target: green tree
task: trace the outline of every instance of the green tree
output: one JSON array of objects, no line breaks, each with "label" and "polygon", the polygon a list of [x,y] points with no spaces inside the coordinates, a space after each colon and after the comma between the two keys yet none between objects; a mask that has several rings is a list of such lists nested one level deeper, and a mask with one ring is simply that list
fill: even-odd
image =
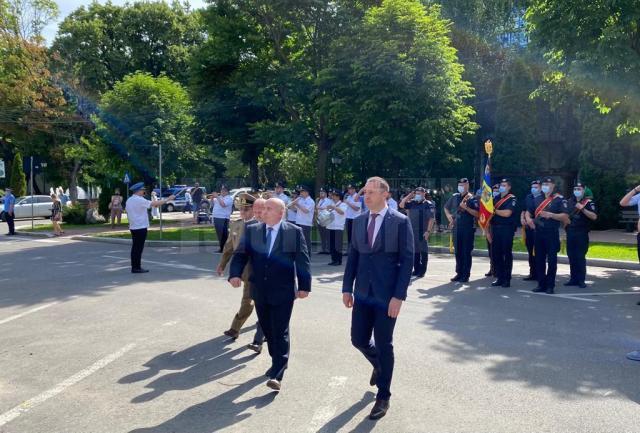
[{"label": "green tree", "polygon": [[619,133],[640,133],[640,82],[638,78],[640,74],[640,3],[636,0],[592,0],[588,1],[574,0],[533,0],[526,16],[532,41],[546,52],[546,56],[552,66],[565,75],[574,87],[591,95],[595,103],[603,113],[607,113],[615,106],[625,114],[618,128]]},{"label": "green tree", "polygon": [[14,196],[18,197],[26,195],[27,191],[27,186],[25,174],[23,170],[23,161],[22,157],[20,153],[16,153],[13,162],[11,170],[10,184],[12,188]]},{"label": "green tree", "polygon": [[202,146],[195,144],[192,139],[192,130],[194,122],[191,103],[187,92],[181,85],[164,76],[156,78],[147,73],[136,73],[126,77],[103,96],[99,109],[99,114],[94,117],[98,135],[113,148],[118,150],[119,156],[127,158],[130,162],[147,181],[153,181],[158,175],[158,145],[162,144],[163,158],[163,175],[166,181],[189,175],[199,168],[204,152]]}]

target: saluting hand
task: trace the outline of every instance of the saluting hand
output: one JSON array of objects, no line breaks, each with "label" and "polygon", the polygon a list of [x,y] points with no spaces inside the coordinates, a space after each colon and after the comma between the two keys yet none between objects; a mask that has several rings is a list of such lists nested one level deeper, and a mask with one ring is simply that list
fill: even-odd
[{"label": "saluting hand", "polygon": [[397,318],[400,312],[400,311],[403,301],[394,297],[390,300],[388,309],[388,313],[389,317],[393,318]]},{"label": "saluting hand", "polygon": [[229,279],[230,284],[235,288],[239,288],[241,285],[241,279],[237,277],[236,277]]}]

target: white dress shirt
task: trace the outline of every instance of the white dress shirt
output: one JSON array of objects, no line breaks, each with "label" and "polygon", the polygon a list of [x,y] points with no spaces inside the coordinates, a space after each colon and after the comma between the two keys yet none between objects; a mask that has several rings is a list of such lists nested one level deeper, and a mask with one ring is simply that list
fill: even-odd
[{"label": "white dress shirt", "polygon": [[130,230],[135,230],[147,228],[149,227],[149,217],[147,211],[151,206],[151,201],[148,200],[141,196],[134,194],[126,201],[126,211]]},{"label": "white dress shirt", "polygon": [[[385,204],[385,207],[379,212],[377,218],[376,216],[375,222],[373,238],[373,242],[374,244],[383,221],[389,208]],[[367,229],[372,219],[371,212],[370,213],[367,223]]]},{"label": "white dress shirt", "polygon": [[387,202],[389,208],[396,210],[398,210],[398,204],[395,199],[392,198],[394,197],[389,197],[388,201]]},{"label": "white dress shirt", "polygon": [[348,196],[345,202],[352,205],[357,206],[358,210],[353,210],[349,205],[348,207],[346,215],[346,219],[354,219],[358,216],[360,215],[362,205],[360,201],[357,201],[353,198],[357,195],[355,194],[351,196]]},{"label": "white dress shirt", "polygon": [[[217,198],[213,199],[213,209],[212,213],[214,218],[226,219],[230,219],[231,214],[233,209],[233,198],[229,195],[224,196],[220,195]],[[224,207],[221,205],[219,200],[221,200],[225,203]]]},{"label": "white dress shirt", "polygon": [[271,238],[271,242],[268,249],[268,256],[270,255],[276,240],[279,231],[281,227],[281,222],[278,222],[277,224],[273,226],[269,226],[267,225],[266,227],[265,238],[267,234],[270,227],[271,229],[272,227]]},{"label": "white dress shirt", "polygon": [[346,212],[348,207],[344,202],[340,201],[334,204],[335,207],[340,209],[344,213],[341,215],[336,210],[332,210],[334,217],[333,221],[328,225],[327,229],[332,230],[344,230],[346,219]]},{"label": "white dress shirt", "polygon": [[[312,198],[310,197],[303,198],[301,196],[297,203],[299,207],[296,216],[296,224],[306,226],[313,226],[313,220],[314,216],[315,204]],[[300,207],[308,211],[306,214]]]}]

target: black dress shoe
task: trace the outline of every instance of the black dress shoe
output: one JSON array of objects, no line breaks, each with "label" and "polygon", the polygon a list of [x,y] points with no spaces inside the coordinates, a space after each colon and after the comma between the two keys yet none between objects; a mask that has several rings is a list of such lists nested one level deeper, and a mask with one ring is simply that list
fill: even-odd
[{"label": "black dress shoe", "polygon": [[139,268],[141,269],[133,269],[132,268],[131,273],[136,273],[134,274],[141,273],[148,273],[149,271],[150,270]]},{"label": "black dress shoe", "polygon": [[455,282],[460,281],[461,277],[458,275],[457,275],[450,279],[451,282]]},{"label": "black dress shoe", "polygon": [[224,331],[224,335],[225,335],[235,340],[236,339],[238,338],[239,334],[239,332],[232,329],[231,329]]},{"label": "black dress shoe", "polygon": [[466,278],[460,278],[458,281],[462,283],[468,283],[469,281],[469,277],[464,277]]},{"label": "black dress shoe", "polygon": [[508,281],[504,282],[503,281],[502,287],[505,288],[509,288],[510,286],[510,282]]},{"label": "black dress shoe", "polygon": [[262,350],[262,344],[260,344],[253,342],[248,345],[247,348],[257,353],[255,354],[260,354]]},{"label": "black dress shoe", "polygon": [[580,283],[578,283],[578,287],[582,289],[586,288],[587,287],[586,283],[582,282]]},{"label": "black dress shoe", "polygon": [[494,272],[490,271],[486,273],[485,276],[485,277],[489,277],[494,276]]},{"label": "black dress shoe", "polygon": [[572,281],[568,281],[563,284],[565,286],[578,286],[578,283]]},{"label": "black dress shoe", "polygon": [[536,277],[530,275],[524,278],[523,277],[523,281],[535,281],[536,279]]},{"label": "black dress shoe", "polygon": [[378,373],[379,373],[378,369],[376,368],[374,368],[372,372],[372,374],[370,378],[370,386],[375,386],[377,382]]},{"label": "black dress shoe", "polygon": [[423,273],[421,273],[419,274],[414,275],[416,276],[416,278],[420,279],[418,278],[422,278],[426,275]]},{"label": "black dress shoe", "polygon": [[554,288],[548,288],[547,290],[546,288],[546,293],[549,294],[554,294]]},{"label": "black dress shoe", "polygon": [[531,291],[535,293],[539,293],[546,292],[546,289],[539,286],[535,288]]},{"label": "black dress shoe", "polygon": [[390,406],[389,404],[389,400],[376,399],[376,401],[369,415],[369,419],[373,420],[377,420],[385,416]]},{"label": "black dress shoe", "polygon": [[503,284],[503,282],[499,280],[497,280],[491,283],[492,288],[493,287],[496,287],[504,285]]}]

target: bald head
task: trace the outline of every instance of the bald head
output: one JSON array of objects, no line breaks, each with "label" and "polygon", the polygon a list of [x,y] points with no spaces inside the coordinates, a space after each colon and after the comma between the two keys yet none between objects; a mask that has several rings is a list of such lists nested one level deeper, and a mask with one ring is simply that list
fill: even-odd
[{"label": "bald head", "polygon": [[282,220],[285,213],[286,208],[284,203],[281,199],[277,198],[271,198],[266,201],[264,208],[262,217],[264,222],[268,225],[272,226],[276,224]]},{"label": "bald head", "polygon": [[256,199],[253,205],[253,211],[255,219],[261,222],[263,221],[263,218],[262,218],[265,205],[266,201],[264,198],[260,198]]}]

